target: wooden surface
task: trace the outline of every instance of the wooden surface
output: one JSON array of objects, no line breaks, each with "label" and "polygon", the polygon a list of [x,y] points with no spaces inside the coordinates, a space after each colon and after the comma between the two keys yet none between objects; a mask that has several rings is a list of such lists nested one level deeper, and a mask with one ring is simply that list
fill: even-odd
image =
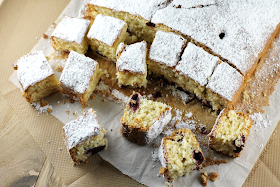
[{"label": "wooden surface", "polygon": [[[5,0],[2,4],[0,0],[0,61],[1,65],[0,82],[0,151],[0,186],[42,186],[125,186],[143,186],[132,179],[124,175],[110,164],[104,161],[97,155],[90,160],[91,165],[79,168],[81,177],[76,180],[72,180],[61,176],[68,172],[58,166],[61,158],[56,155],[65,155],[65,149],[60,154],[59,147],[64,143],[58,142],[51,144],[41,141],[40,137],[49,123],[55,125],[54,133],[62,133],[57,131],[64,125],[52,116],[48,116],[44,114],[38,117],[36,112],[22,97],[20,92],[8,79],[13,72],[12,63],[20,57],[28,53],[37,42],[36,37],[40,38],[47,29],[57,18],[71,0],[50,0],[46,1],[42,0],[35,1],[31,0]],[[270,138],[261,155],[243,185],[245,187],[270,186],[280,186],[280,166],[279,153],[280,135],[279,137],[280,128],[279,123],[273,134]],[[45,135],[52,141],[52,135]]]}]

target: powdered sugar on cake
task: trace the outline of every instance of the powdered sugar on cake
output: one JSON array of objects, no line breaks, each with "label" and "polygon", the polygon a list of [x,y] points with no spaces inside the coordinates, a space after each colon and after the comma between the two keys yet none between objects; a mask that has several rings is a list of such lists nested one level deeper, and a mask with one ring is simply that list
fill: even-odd
[{"label": "powdered sugar on cake", "polygon": [[84,38],[89,26],[90,22],[89,20],[74,18],[70,18],[72,17],[65,16],[60,22],[55,29],[52,34],[52,36],[71,42],[75,42],[79,44],[81,44],[81,43]]},{"label": "powdered sugar on cake", "polygon": [[74,90],[74,91],[79,93],[83,93],[85,92],[89,85],[90,80],[96,69],[96,67],[98,63],[92,59],[76,52],[72,50],[69,56],[65,67],[62,73],[60,80],[61,83],[67,87]]},{"label": "powdered sugar on cake", "polygon": [[217,4],[201,8],[180,9],[169,6],[156,12],[152,19],[152,23],[161,23],[188,36],[210,48],[214,53],[220,55],[231,63],[244,74],[251,69],[253,65],[256,61],[260,52],[263,50],[270,36],[280,21],[280,2],[276,0],[268,2],[259,0],[241,1],[225,1],[217,2]]},{"label": "powdered sugar on cake", "polygon": [[41,81],[45,79],[49,76],[53,74],[53,71],[46,58],[43,52],[44,51],[34,51],[22,57],[16,62],[15,63],[17,67],[17,72],[18,78],[23,87],[24,91],[25,89],[26,91],[29,86],[32,86]]},{"label": "powdered sugar on cake", "polygon": [[78,145],[82,143],[92,136],[96,136],[100,133],[101,129],[100,125],[97,120],[96,115],[92,109],[89,109],[88,111],[83,114],[83,115],[68,123],[63,127],[64,133],[65,131],[65,136],[67,140],[66,144],[69,150]]},{"label": "powdered sugar on cake", "polygon": [[182,54],[181,60],[175,68],[179,73],[194,80],[202,86],[206,86],[208,79],[211,75],[215,67],[219,60],[219,58],[212,55],[203,50],[202,48],[198,47],[191,43],[189,43],[187,47],[185,49],[183,55]]},{"label": "powdered sugar on cake", "polygon": [[138,73],[143,74],[147,73],[146,72],[146,57],[147,47],[146,42],[142,41],[144,42],[139,42],[134,44],[128,45],[122,50],[121,54],[116,63],[116,65],[118,69],[118,71],[126,71]]},{"label": "powdered sugar on cake", "polygon": [[120,34],[123,28],[126,24],[125,22],[116,18],[108,16],[104,16],[100,14],[98,14],[95,19],[93,24],[90,29],[88,34],[87,37],[91,39],[96,39],[110,46],[113,46],[114,43],[117,38]]},{"label": "powdered sugar on cake", "polygon": [[105,7],[111,9],[115,11],[120,11],[127,12],[133,15],[140,16],[148,21],[150,21],[153,14],[159,9],[165,7],[168,1],[169,0],[137,0],[129,1],[129,4],[127,0],[91,0],[89,3],[96,6]]},{"label": "powdered sugar on cake", "polygon": [[221,96],[226,99],[230,101],[232,101],[234,95],[239,89],[242,83],[244,78],[243,77],[239,72],[225,62],[220,63],[222,64],[218,64],[214,71],[213,75],[212,75],[208,84],[206,88],[208,88],[215,93],[219,94]]},{"label": "powdered sugar on cake", "polygon": [[172,6],[178,8],[192,8],[202,6],[212,5],[216,3],[215,2],[214,0],[187,0],[189,1],[183,0],[172,0],[172,3],[171,1],[170,6]]},{"label": "powdered sugar on cake", "polygon": [[171,109],[170,107],[169,111],[165,112],[164,115],[160,116],[160,118],[154,122],[152,126],[151,126],[147,132],[146,139],[147,137],[147,142],[149,142],[149,143],[154,139],[162,132],[164,128],[168,123],[170,121],[172,117],[171,113]]},{"label": "powdered sugar on cake", "polygon": [[149,58],[154,61],[170,67],[171,67],[175,66],[178,62],[182,51],[186,41],[179,35],[177,35],[173,33],[168,33],[160,31],[158,31],[152,44],[150,49]]}]

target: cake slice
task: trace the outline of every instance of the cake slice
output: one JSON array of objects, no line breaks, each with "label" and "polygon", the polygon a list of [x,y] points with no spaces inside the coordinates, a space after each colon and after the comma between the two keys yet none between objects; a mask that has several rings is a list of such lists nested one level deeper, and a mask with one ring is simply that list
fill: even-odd
[{"label": "cake slice", "polygon": [[179,35],[170,32],[166,32],[158,31],[156,35],[150,48],[148,63],[149,72],[150,71],[157,76],[163,76],[168,80],[172,82],[173,81],[175,76],[174,73],[174,68],[177,64],[179,60],[184,48],[185,48],[186,40]]},{"label": "cake slice", "polygon": [[27,101],[32,103],[39,100],[44,98],[55,92],[59,91],[58,81],[54,73],[43,52],[44,51],[35,51],[23,56],[17,61],[13,63],[14,68],[17,72],[18,79],[23,89],[23,95]]},{"label": "cake slice", "polygon": [[199,47],[192,43],[188,43],[187,47],[186,47],[179,63],[175,66],[176,72],[176,79],[175,83],[179,86],[183,88],[185,90],[195,94],[199,99],[205,99],[205,88],[208,82],[208,78],[213,74],[214,69],[220,60],[219,59],[219,58],[208,53],[200,47]]},{"label": "cake slice", "polygon": [[123,115],[121,119],[121,132],[125,138],[131,141],[140,145],[144,145],[148,144],[158,136],[171,119],[171,107],[165,104],[145,99],[138,93],[134,93],[130,98]]},{"label": "cake slice", "polygon": [[118,84],[119,86],[126,85],[136,87],[146,87],[147,83],[147,68],[146,61],[147,49],[147,45],[145,41],[140,42],[129,45],[125,45],[123,42],[118,46],[117,53],[117,60],[116,65],[117,71],[116,76],[117,74]]},{"label": "cake slice", "polygon": [[160,170],[160,174],[164,174],[165,179],[169,182],[171,182],[178,178],[178,177],[187,175],[194,170],[199,168],[199,166],[204,162],[204,156],[200,147],[196,139],[194,134],[190,130],[186,128],[187,129],[180,129],[173,132],[171,136],[166,137],[162,139],[160,147],[158,152],[162,167]]},{"label": "cake slice", "polygon": [[153,43],[152,42],[155,36],[156,30],[155,25],[151,21],[153,14],[158,10],[162,8],[167,6],[169,0],[132,0],[134,1],[128,0],[90,0],[86,11],[84,11],[84,15],[92,18],[90,19],[94,19],[99,14],[106,16],[111,16],[120,19],[124,21],[128,24],[128,28],[129,32],[138,37],[144,39],[149,43]]},{"label": "cake slice", "polygon": [[239,157],[245,145],[245,143],[248,137],[251,128],[252,122],[251,118],[243,113],[239,112],[235,112],[234,110],[223,109],[217,118],[215,124],[212,129],[208,136],[209,136],[209,147],[217,151],[228,155],[234,157]]},{"label": "cake slice", "polygon": [[104,137],[106,133],[106,130],[102,128],[98,121],[96,117],[95,111],[91,108],[83,114],[77,118],[71,121],[64,126],[63,127],[63,137],[68,151],[71,157],[73,164],[77,164],[81,162],[85,162],[91,155],[96,153],[104,149],[106,150],[108,145],[108,140]]},{"label": "cake slice", "polygon": [[214,110],[221,110],[225,108],[232,109],[234,108],[234,104],[235,104],[239,96],[245,85],[244,78],[238,71],[223,61],[222,63],[218,64],[213,73],[206,87],[207,88],[206,99],[210,104]]},{"label": "cake slice", "polygon": [[63,93],[67,95],[73,99],[78,101],[84,106],[86,105],[89,98],[95,89],[96,86],[100,79],[100,77],[102,73],[101,69],[99,69],[99,63],[94,60],[90,58],[78,53],[74,51],[71,51],[66,63],[66,65],[62,72],[59,85],[61,86],[61,93]]},{"label": "cake slice", "polygon": [[91,49],[106,57],[110,60],[116,62],[116,52],[117,48],[120,43],[125,41],[127,34],[128,36],[127,29],[127,24],[123,21],[116,18],[99,14],[96,17],[87,35],[87,36],[90,41]]},{"label": "cake slice", "polygon": [[81,54],[85,54],[88,48],[89,43],[87,38],[85,37],[87,33],[90,22],[89,20],[74,18],[66,16],[65,16],[56,27],[51,36],[52,44],[52,46],[55,50],[68,53],[71,51],[75,51]]}]

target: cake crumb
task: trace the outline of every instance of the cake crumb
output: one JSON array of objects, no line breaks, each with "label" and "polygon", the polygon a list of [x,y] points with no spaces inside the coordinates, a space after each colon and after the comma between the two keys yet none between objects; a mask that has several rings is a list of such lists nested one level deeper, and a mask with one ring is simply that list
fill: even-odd
[{"label": "cake crumb", "polygon": [[68,98],[67,101],[70,103],[74,103],[75,102],[72,98]]},{"label": "cake crumb", "polygon": [[48,108],[47,107],[47,112],[50,113],[52,112],[52,109]]},{"label": "cake crumb", "polygon": [[215,181],[216,181],[219,176],[216,172],[211,172],[209,176],[209,179],[214,182]]},{"label": "cake crumb", "polygon": [[62,72],[63,71],[63,67],[62,66],[58,66],[56,69],[57,72]]},{"label": "cake crumb", "polygon": [[153,143],[153,147],[158,147],[158,144],[157,143]]},{"label": "cake crumb", "polygon": [[93,94],[91,98],[94,99],[97,97],[94,95]]},{"label": "cake crumb", "polygon": [[64,98],[61,102],[61,103],[66,104],[64,103],[66,102]]},{"label": "cake crumb", "polygon": [[159,173],[160,174],[164,174],[166,172],[166,168],[165,167],[161,167]]},{"label": "cake crumb", "polygon": [[69,116],[69,112],[71,111],[67,110],[66,112]]},{"label": "cake crumb", "polygon": [[40,103],[41,107],[47,106],[49,103],[46,101],[42,99],[41,98]]},{"label": "cake crumb", "polygon": [[201,174],[201,178],[203,186],[207,186],[207,182],[209,179],[209,177],[206,171],[205,171]]},{"label": "cake crumb", "polygon": [[173,187],[173,185],[171,183],[167,182],[164,183],[169,187]]},{"label": "cake crumb", "polygon": [[263,92],[263,96],[267,96],[266,92]]},{"label": "cake crumb", "polygon": [[64,150],[62,149],[64,148],[59,148],[60,151]]},{"label": "cake crumb", "polygon": [[113,131],[113,129],[110,130]]},{"label": "cake crumb", "polygon": [[73,115],[76,116],[76,114],[77,113],[73,112]]},{"label": "cake crumb", "polygon": [[47,36],[44,32],[43,35],[43,37],[44,39],[48,39],[48,34]]},{"label": "cake crumb", "polygon": [[222,163],[227,163],[227,161],[223,160],[214,160],[209,157],[206,157],[206,159],[204,163],[203,162],[203,167],[207,167],[213,165],[220,165]]},{"label": "cake crumb", "polygon": [[105,102],[105,99],[102,99],[101,102]]}]

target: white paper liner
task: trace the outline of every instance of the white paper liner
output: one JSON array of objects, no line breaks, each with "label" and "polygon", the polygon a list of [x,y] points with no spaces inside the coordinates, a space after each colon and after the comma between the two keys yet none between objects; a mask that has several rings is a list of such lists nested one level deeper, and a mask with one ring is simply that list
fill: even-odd
[{"label": "white paper liner", "polygon": [[[106,138],[108,139],[109,145],[107,150],[99,152],[100,156],[117,168],[124,174],[129,176],[139,182],[148,186],[156,187],[165,185],[165,179],[158,175],[161,165],[159,161],[153,161],[152,154],[157,148],[152,147],[151,145],[141,146],[130,142],[123,137],[120,132],[120,120],[123,113],[123,106],[107,100],[102,102],[103,98],[98,96],[94,99],[88,102],[89,106],[83,109],[80,103],[76,102],[72,104],[67,102],[64,104],[60,103],[58,106],[58,101],[67,100],[67,97],[59,93],[57,93],[45,99],[52,105],[52,115],[65,124],[78,116],[91,107],[96,111],[97,117],[102,127],[107,130]],[[217,181],[208,183],[208,186],[216,186],[220,187],[227,186],[241,186],[247,177],[262,151],[269,138],[272,134],[280,118],[280,104],[279,96],[280,90],[280,83],[278,82],[275,88],[275,92],[270,97],[270,106],[264,108],[265,112],[263,115],[272,122],[270,126],[261,129],[255,125],[252,126],[250,135],[242,152],[241,157],[233,159],[219,155],[216,157],[227,158],[228,164],[214,165],[204,168],[209,172],[214,171],[220,175]],[[201,171],[194,171],[187,176],[176,179],[173,183],[174,186],[201,186],[201,182],[199,178]],[[79,0],[72,0],[64,10],[55,23],[57,23],[62,19],[64,15],[76,17],[83,2]],[[42,50],[47,57],[54,51],[50,44],[50,38],[47,39],[41,38],[31,51]],[[13,84],[22,90],[15,71],[9,79]],[[50,36],[54,28],[52,25],[45,33]],[[201,146],[204,153],[208,154],[205,146]],[[65,112],[69,110],[69,115]],[[72,115],[75,111],[76,116]],[[157,141],[160,142],[159,136]],[[61,75],[56,73],[58,77]]]}]

